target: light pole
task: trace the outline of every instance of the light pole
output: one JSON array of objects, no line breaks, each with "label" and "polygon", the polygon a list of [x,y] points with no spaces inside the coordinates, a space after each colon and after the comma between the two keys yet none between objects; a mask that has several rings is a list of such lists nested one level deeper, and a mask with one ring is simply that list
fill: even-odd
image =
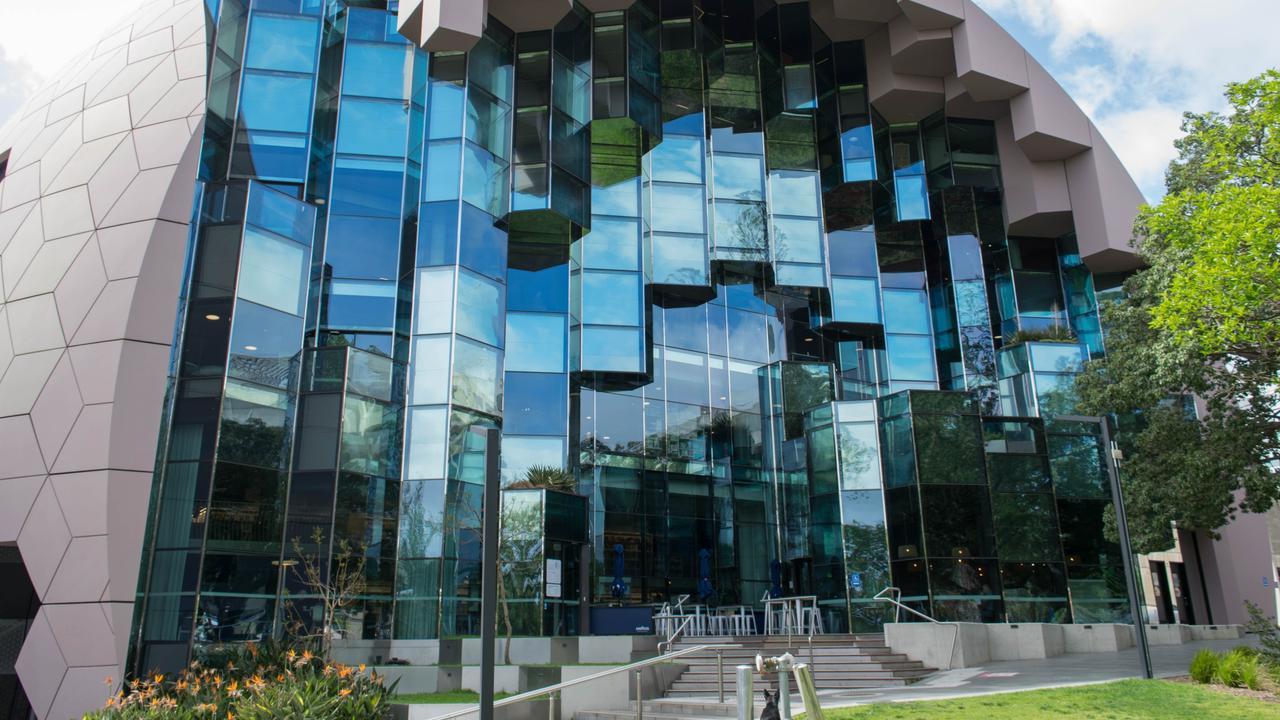
[{"label": "light pole", "polygon": [[282,631],[280,620],[280,613],[283,602],[283,589],[285,576],[288,570],[298,564],[298,560],[272,560],[272,566],[278,569],[275,610],[273,614],[273,619],[272,638],[279,638]]},{"label": "light pole", "polygon": [[1142,659],[1144,679],[1154,678],[1151,656],[1133,564],[1133,555],[1118,468],[1120,452],[1112,439],[1109,418],[1100,416],[1082,417],[1059,417],[1058,420],[1094,423],[1100,426],[1102,447],[1115,512],[1127,591],[1137,644]]},{"label": "light pole", "polygon": [[499,445],[500,431],[492,427],[472,426],[469,431],[484,439],[485,447],[485,462],[483,504],[483,526],[481,594],[481,657],[480,720],[494,720],[494,687],[496,628],[496,585],[499,581],[497,569],[498,564],[500,459]]}]

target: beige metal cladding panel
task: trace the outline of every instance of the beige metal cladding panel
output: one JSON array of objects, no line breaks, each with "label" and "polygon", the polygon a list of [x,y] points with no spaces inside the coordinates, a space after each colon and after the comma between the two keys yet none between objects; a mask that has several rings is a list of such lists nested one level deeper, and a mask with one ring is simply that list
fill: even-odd
[{"label": "beige metal cladding panel", "polygon": [[135,587],[185,248],[205,100],[206,27],[202,0],[152,0],[77,58],[0,130],[0,151],[10,150],[8,177],[0,184],[0,466],[0,542],[16,543],[43,604],[19,655],[16,669],[39,717],[67,719],[100,705],[107,693],[104,677],[120,678]]}]

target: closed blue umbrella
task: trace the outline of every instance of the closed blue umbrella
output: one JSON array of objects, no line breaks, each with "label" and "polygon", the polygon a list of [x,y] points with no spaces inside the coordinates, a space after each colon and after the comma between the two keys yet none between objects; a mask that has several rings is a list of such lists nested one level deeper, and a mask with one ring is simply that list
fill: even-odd
[{"label": "closed blue umbrella", "polygon": [[716,593],[710,579],[710,565],[711,551],[705,548],[699,551],[699,578],[698,590],[700,600],[705,601],[709,600]]},{"label": "closed blue umbrella", "polygon": [[769,593],[772,598],[778,598],[783,596],[783,591],[781,585],[781,565],[779,561],[775,560],[771,562],[770,571],[770,579],[771,585]]},{"label": "closed blue umbrella", "polygon": [[613,581],[611,587],[611,591],[614,598],[620,600],[626,595],[628,587],[624,581],[625,571],[624,548],[622,544],[617,544],[614,546]]}]

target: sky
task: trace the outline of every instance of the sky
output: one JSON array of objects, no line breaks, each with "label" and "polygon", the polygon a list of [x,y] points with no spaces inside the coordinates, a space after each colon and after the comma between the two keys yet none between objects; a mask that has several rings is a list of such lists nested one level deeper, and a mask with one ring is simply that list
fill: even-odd
[{"label": "sky", "polygon": [[[1176,152],[1171,142],[1178,136],[1183,111],[1223,110],[1222,88],[1227,82],[1247,79],[1270,67],[1280,67],[1280,47],[1275,30],[1280,24],[1280,0],[976,0],[1006,28],[1042,63],[1095,121],[1152,202],[1163,196],[1163,171]],[[0,126],[4,123],[39,86],[126,14],[136,0],[50,0],[43,2],[0,0]]]}]

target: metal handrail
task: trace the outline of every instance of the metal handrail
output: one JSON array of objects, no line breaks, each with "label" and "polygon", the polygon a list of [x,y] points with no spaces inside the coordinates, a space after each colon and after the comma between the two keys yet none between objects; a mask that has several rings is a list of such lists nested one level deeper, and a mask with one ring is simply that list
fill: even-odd
[{"label": "metal handrail", "polygon": [[[658,644],[658,650],[660,654],[664,654],[672,649],[674,643],[679,636],[694,618],[694,616],[682,616],[670,615],[667,619],[673,620],[679,617],[684,617],[684,619],[674,631],[668,634],[667,640],[663,641]],[[663,645],[666,645],[666,651],[663,650]]]},{"label": "metal handrail", "polygon": [[[897,608],[907,611],[929,622],[936,624],[945,624],[900,602],[897,598],[901,598],[901,590],[895,586],[890,586],[877,593],[872,599],[893,604]],[[885,593],[893,594],[897,597],[887,597]],[[898,616],[895,613],[895,623]]]},{"label": "metal handrail", "polygon": [[[701,645],[688,648],[666,655],[662,655],[572,680],[514,695],[494,702],[494,708],[503,707],[539,697],[559,692],[564,689],[621,673],[630,673],[656,664],[665,663],[682,656],[710,649],[731,649],[743,647],[742,645]],[[444,715],[436,716],[431,720],[450,720],[463,717],[478,712],[479,704]],[[644,699],[637,694],[637,702],[642,704]]]},{"label": "metal handrail", "polygon": [[950,670],[954,662],[954,655],[958,640],[959,624],[955,622],[943,622],[916,610],[900,602],[901,590],[893,586],[888,586],[874,596],[874,600],[891,603],[895,606],[895,623],[899,621],[898,610],[904,610],[933,624],[944,625],[950,625],[954,631],[950,650],[947,661],[947,667],[941,669]]}]

